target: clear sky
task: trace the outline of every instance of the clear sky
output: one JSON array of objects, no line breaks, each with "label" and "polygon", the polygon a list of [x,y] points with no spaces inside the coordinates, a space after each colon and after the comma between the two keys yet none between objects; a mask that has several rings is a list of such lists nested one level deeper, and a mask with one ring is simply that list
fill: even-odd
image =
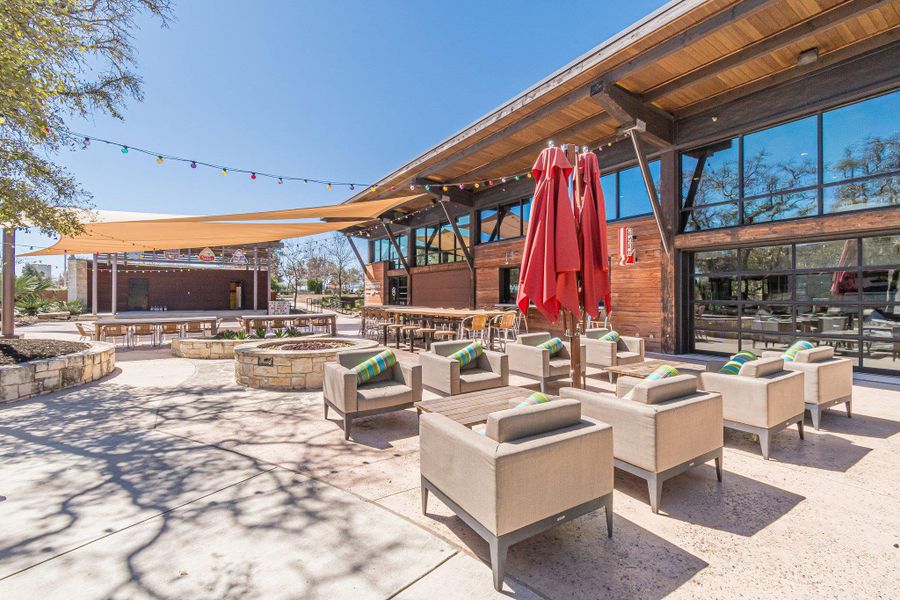
[{"label": "clear sky", "polygon": [[[129,103],[123,122],[103,116],[69,122],[72,130],[162,152],[243,168],[323,179],[373,182],[665,3],[661,0],[543,2],[539,1],[295,1],[175,0],[175,19],[167,29],[143,18],[134,40],[146,99]],[[63,151],[58,158],[92,195],[95,208],[191,214],[213,214],[339,203],[350,196],[350,190],[257,179],[169,162],[157,166],[153,158],[95,143],[85,150]],[[49,245],[53,241],[34,233],[19,233],[19,252]],[[61,258],[40,258],[61,269]]]}]

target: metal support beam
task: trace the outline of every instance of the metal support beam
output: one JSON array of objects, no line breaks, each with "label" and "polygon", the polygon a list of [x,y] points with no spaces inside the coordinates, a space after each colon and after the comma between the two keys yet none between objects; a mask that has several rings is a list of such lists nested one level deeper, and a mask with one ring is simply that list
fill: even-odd
[{"label": "metal support beam", "polygon": [[361,255],[359,251],[356,247],[351,236],[349,234],[345,234],[346,239],[358,261],[360,265],[365,279],[367,279],[370,281],[375,282],[374,278],[370,275],[367,269],[367,266]]},{"label": "metal support beam", "polygon": [[671,115],[651,105],[645,104],[642,100],[618,85],[607,80],[601,80],[591,85],[591,98],[609,115],[620,125],[628,124],[639,120],[645,123],[645,134],[650,142],[663,147],[672,145],[674,141],[674,119]]},{"label": "metal support beam", "polygon": [[642,176],[648,195],[655,220],[659,231],[661,244],[666,255],[670,253],[667,235],[656,187],[649,169],[648,163],[640,141],[640,127],[635,127],[628,130],[628,134],[631,139],[638,162],[641,170]]},{"label": "metal support beam", "polygon": [[94,252],[93,258],[92,279],[92,297],[91,301],[92,313],[95,317],[98,313],[98,282],[99,254]]},{"label": "metal support beam", "polygon": [[258,274],[259,270],[258,247],[254,244],[253,251],[253,309],[254,311],[258,310]]},{"label": "metal support beam", "polygon": [[382,222],[385,231],[391,243],[398,255],[398,258],[411,281],[411,271],[405,255],[401,250],[393,233],[386,222]]},{"label": "metal support beam", "polygon": [[111,274],[111,312],[114,317],[117,313],[117,282],[118,260],[118,253],[112,253]]},{"label": "metal support beam", "polygon": [[470,270],[474,270],[473,259],[455,220],[451,215],[450,215],[445,203],[450,201],[448,197],[447,201],[443,199],[438,202],[443,210],[444,214],[451,226],[455,237],[463,252],[467,264]]},{"label": "metal support beam", "polygon": [[272,266],[270,249],[266,248],[265,252],[266,264],[266,303],[267,312],[271,301],[271,287],[272,279],[271,266]]},{"label": "metal support beam", "polygon": [[2,330],[0,337],[9,339],[17,337],[15,331],[15,228],[4,228],[2,240],[3,250],[2,263],[3,261],[2,286]]}]

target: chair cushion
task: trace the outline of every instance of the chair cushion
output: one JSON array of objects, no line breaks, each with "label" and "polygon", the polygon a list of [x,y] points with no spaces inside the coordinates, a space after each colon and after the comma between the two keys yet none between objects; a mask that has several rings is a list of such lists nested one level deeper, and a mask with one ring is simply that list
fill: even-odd
[{"label": "chair cushion", "polygon": [[761,377],[780,372],[784,369],[784,359],[777,357],[771,358],[763,358],[745,363],[740,367],[739,375],[749,377]]},{"label": "chair cushion", "polygon": [[799,340],[790,346],[782,355],[782,359],[788,362],[792,362],[800,351],[812,349],[815,348],[813,344],[804,340]]},{"label": "chair cushion", "polygon": [[501,383],[501,374],[491,371],[474,367],[461,372],[459,377],[460,385],[460,393],[465,393],[500,387]]},{"label": "chair cushion", "polygon": [[551,400],[550,396],[540,392],[534,392],[527,398],[517,403],[514,408],[517,408],[531,406],[548,402]]},{"label": "chair cushion", "polygon": [[501,410],[488,415],[486,431],[486,436],[500,443],[507,442],[575,425],[581,421],[581,402],[574,400],[562,400],[531,406]]},{"label": "chair cushion", "polygon": [[723,374],[737,375],[744,363],[756,360],[760,357],[749,351],[741,351],[731,357],[729,361],[724,366],[719,369],[719,372]]},{"label": "chair cushion", "polygon": [[474,342],[469,344],[452,354],[448,357],[459,362],[462,368],[476,360],[484,351],[480,342]]},{"label": "chair cushion", "polygon": [[[679,375],[677,369],[667,364],[663,364],[643,379],[643,382],[649,382],[658,381],[665,378],[674,377]],[[622,397],[625,399],[631,400],[633,399],[638,400],[635,397],[636,390],[638,386],[636,386]],[[649,404],[653,402],[645,402]],[[641,396],[646,395],[642,393]]]},{"label": "chair cushion", "polygon": [[828,360],[834,357],[834,347],[830,346],[820,346],[815,348],[799,351],[794,358],[794,362],[799,363],[814,363]]},{"label": "chair cushion", "polygon": [[571,360],[568,358],[551,358],[549,361],[550,376],[564,375],[569,373],[571,369]]},{"label": "chair cushion", "polygon": [[357,402],[359,411],[363,411],[384,408],[397,405],[411,403],[413,400],[412,389],[404,384],[391,380],[375,382],[370,382],[361,387],[357,388]]},{"label": "chair cushion", "polygon": [[563,342],[557,336],[540,344],[538,346],[549,350],[550,356],[554,356],[560,352],[563,348]]},{"label": "chair cushion", "polygon": [[389,349],[387,349],[355,366],[352,370],[356,375],[358,385],[367,382],[388,369],[397,363],[396,355]]},{"label": "chair cushion", "polygon": [[615,331],[610,331],[603,336],[599,339],[603,341],[618,342],[621,336]]}]

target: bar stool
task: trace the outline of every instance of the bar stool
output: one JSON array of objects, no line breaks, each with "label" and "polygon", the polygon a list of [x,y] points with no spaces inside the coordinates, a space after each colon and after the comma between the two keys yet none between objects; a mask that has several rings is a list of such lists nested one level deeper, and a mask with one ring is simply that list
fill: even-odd
[{"label": "bar stool", "polygon": [[434,334],[438,331],[436,328],[430,327],[421,327],[416,330],[416,334],[422,334],[423,344],[426,350],[431,349],[431,344],[434,338]]},{"label": "bar stool", "polygon": [[[399,331],[402,334],[409,336],[409,348],[410,352],[415,352],[414,346],[415,332],[419,329],[419,325],[402,325]],[[397,346],[398,350],[400,346],[399,337]]]},{"label": "bar stool", "polygon": [[397,323],[385,323],[384,328],[385,340],[384,338],[385,347],[388,343],[388,335],[390,331],[394,332],[396,340],[396,346],[399,350],[400,346],[401,329],[405,325]]},{"label": "bar stool", "polygon": [[433,332],[432,336],[434,341],[439,341],[454,340],[457,336],[457,332],[453,330],[447,329],[438,329]]}]

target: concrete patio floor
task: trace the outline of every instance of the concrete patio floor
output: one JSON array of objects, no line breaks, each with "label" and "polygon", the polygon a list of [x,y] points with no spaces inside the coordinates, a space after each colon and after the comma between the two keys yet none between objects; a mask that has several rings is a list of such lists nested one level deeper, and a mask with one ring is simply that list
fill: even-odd
[{"label": "concrete patio floor", "polygon": [[[288,394],[245,389],[234,384],[231,362],[176,359],[165,349],[120,352],[117,370],[101,383],[0,406],[0,598],[501,598],[492,590],[486,544],[437,500],[431,500],[427,516],[420,513],[417,423],[413,410],[358,420],[353,442],[346,442],[336,420],[323,420],[321,393]],[[521,598],[725,598],[894,597],[900,570],[900,388],[854,386],[854,418],[834,410],[801,442],[793,429],[775,436],[771,461],[763,461],[751,436],[726,431],[725,481],[718,485],[712,466],[699,467],[666,483],[660,515],[651,514],[644,482],[619,470],[616,474],[614,537],[606,539],[603,511],[560,526],[511,548],[505,596]],[[22,329],[27,335],[69,337],[74,329],[68,322]],[[353,322],[341,320],[342,332],[352,333]],[[606,382],[591,380],[591,387],[608,388]]]}]

